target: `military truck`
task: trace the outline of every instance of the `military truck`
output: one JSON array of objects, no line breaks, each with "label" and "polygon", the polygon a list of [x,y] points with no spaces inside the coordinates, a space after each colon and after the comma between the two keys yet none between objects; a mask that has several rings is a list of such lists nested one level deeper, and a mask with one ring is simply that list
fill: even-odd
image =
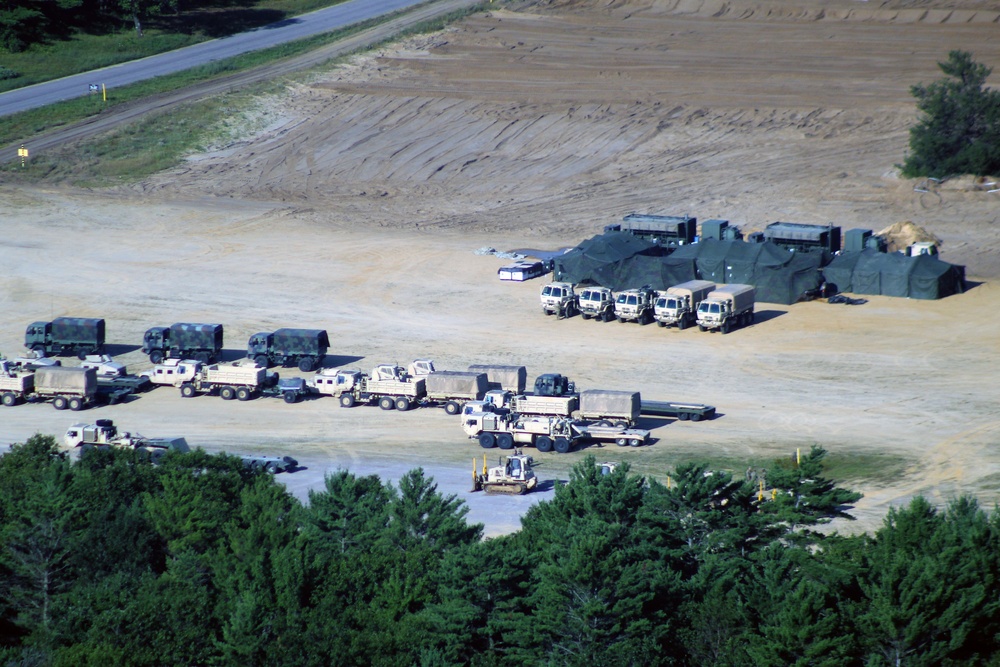
[{"label": "military truck", "polygon": [[514,394],[523,394],[526,388],[527,370],[525,366],[474,364],[468,367],[469,372],[481,372],[486,373],[490,389],[500,389],[512,392]]},{"label": "military truck", "polygon": [[425,400],[429,403],[436,404],[444,404],[445,413],[452,415],[459,414],[467,401],[480,401],[489,389],[489,384],[486,373],[454,371],[439,371],[424,376],[426,392]]},{"label": "military truck", "polygon": [[24,398],[36,401],[51,401],[55,409],[62,410],[68,408],[74,411],[78,411],[91,405],[97,400],[98,386],[95,370],[88,368],[73,368],[57,366],[36,369],[34,373],[34,392]]},{"label": "military truck", "polygon": [[620,428],[631,427],[635,425],[640,417],[642,401],[639,392],[592,389],[579,392],[579,406],[577,416],[581,420],[597,422],[598,426],[616,426]]},{"label": "military truck", "polygon": [[[235,362],[231,364],[222,364],[204,365],[200,363],[194,364],[176,364],[173,374],[153,375],[153,381],[157,384],[172,384],[179,387],[181,396],[187,398],[203,394],[217,394],[224,400],[236,399],[246,401],[256,397],[269,383],[269,377],[266,370],[253,363],[245,364]],[[163,381],[157,383],[157,377]]]},{"label": "military truck", "polygon": [[564,417],[550,416],[525,417],[516,413],[481,412],[462,415],[463,429],[470,438],[477,439],[482,448],[498,447],[511,450],[517,444],[534,445],[541,453],[554,450],[558,453],[567,453],[580,443],[590,441],[599,442],[614,442],[620,446],[640,446],[648,442],[650,434],[648,430],[590,425]]},{"label": "military truck", "polygon": [[311,372],[322,366],[330,344],[327,331],[320,329],[305,329],[283,328],[272,332],[260,332],[250,337],[247,349],[247,357],[254,360],[258,365],[266,368],[272,365],[297,366],[302,372]]},{"label": "military truck", "polygon": [[639,288],[626,290],[618,294],[615,301],[615,315],[620,323],[634,321],[643,326],[653,321],[654,315],[654,305],[656,294],[650,287]]},{"label": "military truck", "polygon": [[82,449],[116,447],[132,449],[147,455],[150,460],[156,462],[169,451],[175,451],[183,453],[189,452],[190,448],[183,437],[149,438],[137,433],[119,431],[112,419],[97,419],[94,424],[77,423],[70,426],[64,436],[64,445],[71,449],[78,448]]},{"label": "military truck", "polygon": [[145,332],[143,340],[142,351],[148,355],[151,363],[157,364],[166,359],[190,359],[204,363],[211,363],[220,359],[223,348],[224,327],[220,324],[176,323],[168,327],[152,327]]},{"label": "military truck", "polygon": [[540,298],[542,311],[546,315],[557,315],[559,319],[571,317],[578,312],[578,304],[573,285],[569,283],[558,282],[545,285],[541,290]]},{"label": "military truck", "polygon": [[483,456],[482,473],[477,472],[477,461],[473,459],[473,484],[472,493],[482,490],[489,494],[523,495],[537,487],[538,481],[532,468],[533,460],[531,456],[525,455],[518,449],[515,454],[501,458],[497,467],[487,468],[486,455]]},{"label": "military truck", "polygon": [[317,393],[337,397],[342,407],[352,407],[358,404],[371,404],[376,403],[384,410],[396,410],[405,411],[416,405],[426,397],[425,378],[413,378],[400,366],[392,364],[377,365],[368,376],[358,370],[339,370],[325,369],[314,376],[312,385]]},{"label": "military truck", "polygon": [[718,329],[725,335],[735,328],[751,324],[754,320],[754,304],[755,292],[753,286],[742,284],[731,284],[721,286],[709,293],[703,301],[698,305],[697,319],[699,330],[703,331]]},{"label": "military truck", "polygon": [[0,361],[0,403],[5,406],[12,407],[24,401],[34,393],[34,372],[23,370],[15,361],[4,359]]},{"label": "military truck", "polygon": [[697,323],[697,308],[701,301],[712,291],[717,287],[714,282],[702,280],[692,280],[673,286],[658,294],[654,304],[654,317],[660,327],[668,327],[675,326],[682,330]]},{"label": "military truck", "polygon": [[39,321],[31,324],[27,327],[25,335],[25,347],[44,355],[77,356],[82,360],[88,354],[103,354],[105,342],[105,320],[96,318],[60,317],[50,322]]},{"label": "military truck", "polygon": [[605,322],[615,319],[615,299],[611,289],[603,287],[587,287],[580,292],[578,298],[578,306],[581,317],[586,320],[591,318]]}]

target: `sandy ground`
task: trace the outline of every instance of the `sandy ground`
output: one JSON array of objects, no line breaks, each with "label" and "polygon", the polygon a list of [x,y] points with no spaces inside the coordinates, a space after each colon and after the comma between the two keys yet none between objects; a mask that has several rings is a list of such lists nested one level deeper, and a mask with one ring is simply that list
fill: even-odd
[{"label": "sandy ground", "polygon": [[[989,506],[1000,498],[1000,423],[997,417],[1000,304],[1000,199],[966,179],[921,192],[895,174],[915,112],[907,87],[939,77],[935,64],[954,48],[968,49],[986,65],[1000,62],[997,3],[717,2],[537,3],[478,15],[443,33],[417,38],[290,86],[284,96],[267,100],[276,117],[265,132],[136,185],[101,191],[0,187],[3,218],[0,244],[0,352],[19,353],[28,322],[63,315],[105,317],[114,352],[135,372],[149,366],[137,348],[146,327],[181,321],[224,322],[229,357],[236,359],[251,333],[282,326],[325,327],[334,341],[328,365],[368,369],[376,363],[430,357],[447,370],[484,362],[525,364],[530,375],[562,371],[584,388],[638,389],[647,398],[695,400],[719,406],[720,418],[704,424],[648,420],[658,441],[642,450],[591,449],[600,459],[629,460],[638,471],[663,477],[678,463],[706,457],[737,469],[818,444],[866,471],[852,486],[866,494],[846,530],[875,528],[888,507],[921,492],[937,502],[972,492]],[[944,259],[965,265],[976,287],[964,294],[933,302],[875,297],[858,308],[825,304],[758,305],[758,324],[727,336],[543,317],[537,306],[538,281],[515,285],[495,279],[502,260],[472,254],[479,247],[554,249],[573,245],[632,211],[728,219],[750,231],[776,220],[874,228],[909,219],[942,238]],[[212,450],[292,453],[307,469],[281,477],[300,498],[338,466],[393,479],[417,464],[435,476],[442,490],[462,496],[490,535],[514,529],[523,510],[552,491],[512,499],[467,494],[472,458],[483,453],[441,409],[386,414],[376,408],[341,409],[331,398],[290,405],[268,398],[240,405],[211,397],[183,400],[173,390],[159,389],[130,403],[76,415],[35,404],[0,411],[0,442],[20,441],[36,431],[60,434],[75,418],[107,417],[148,435],[179,435]],[[565,479],[576,454],[537,456],[542,480]]]}]

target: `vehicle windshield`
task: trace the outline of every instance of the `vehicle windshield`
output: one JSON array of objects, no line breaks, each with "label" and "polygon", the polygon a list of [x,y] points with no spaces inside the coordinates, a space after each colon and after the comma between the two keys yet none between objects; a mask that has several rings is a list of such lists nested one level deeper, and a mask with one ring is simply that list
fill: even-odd
[{"label": "vehicle windshield", "polygon": [[666,301],[666,307],[672,309],[676,309],[680,308],[681,304],[679,299],[673,298],[667,298]]},{"label": "vehicle windshield", "polygon": [[662,308],[667,307],[667,299],[663,298],[658,298],[655,303],[655,307],[658,308]]},{"label": "vehicle windshield", "polygon": [[587,301],[598,301],[600,297],[599,298],[599,293],[590,291],[585,291],[581,293],[580,299]]},{"label": "vehicle windshield", "polygon": [[551,296],[553,288],[550,286],[545,286],[542,291],[542,296]]},{"label": "vehicle windshield", "polygon": [[627,295],[625,294],[619,294],[616,301],[618,304],[622,304],[626,303]]},{"label": "vehicle windshield", "polygon": [[627,304],[630,305],[637,305],[638,303],[638,297],[635,295],[629,295],[627,300]]}]

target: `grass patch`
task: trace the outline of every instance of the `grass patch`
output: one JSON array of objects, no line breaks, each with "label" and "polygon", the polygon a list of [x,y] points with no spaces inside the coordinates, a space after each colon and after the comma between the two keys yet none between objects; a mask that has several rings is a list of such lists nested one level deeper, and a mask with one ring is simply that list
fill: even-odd
[{"label": "grass patch", "polygon": [[[92,187],[135,181],[179,164],[184,157],[225,136],[235,140],[234,129],[250,132],[255,128],[241,120],[241,115],[252,113],[255,96],[278,90],[274,81],[256,85],[228,95],[218,96],[136,121],[93,141],[84,142],[73,149],[32,158],[23,170],[17,162],[0,165],[0,171],[29,181],[54,180]],[[252,53],[110,91],[109,106],[173,90],[303,53],[362,31],[388,20],[392,16],[373,20],[338,31]],[[105,106],[98,96],[90,96],[11,116],[0,130],[0,144],[15,143],[40,132],[64,126],[100,112]],[[435,32],[482,9],[482,4],[417,24],[359,52],[377,48],[406,36]],[[323,69],[350,56],[346,55],[324,63]],[[311,76],[309,69],[295,75],[301,78]]]},{"label": "grass patch", "polygon": [[233,34],[337,4],[345,0],[260,0],[251,6],[221,6],[149,18],[144,25],[144,36],[138,38],[130,21],[113,21],[95,31],[75,30],[65,39],[53,39],[46,43],[35,44],[23,52],[1,54],[3,67],[17,73],[17,77],[0,79],[0,92],[149,56],[220,37]]}]

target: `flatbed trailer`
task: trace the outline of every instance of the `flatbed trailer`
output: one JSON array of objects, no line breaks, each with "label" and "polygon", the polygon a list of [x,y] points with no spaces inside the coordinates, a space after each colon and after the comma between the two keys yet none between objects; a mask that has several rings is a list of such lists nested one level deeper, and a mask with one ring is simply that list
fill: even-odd
[{"label": "flatbed trailer", "polygon": [[698,421],[714,419],[716,413],[716,406],[694,403],[671,401],[662,401],[642,400],[640,411],[644,415],[672,417],[682,421]]}]

